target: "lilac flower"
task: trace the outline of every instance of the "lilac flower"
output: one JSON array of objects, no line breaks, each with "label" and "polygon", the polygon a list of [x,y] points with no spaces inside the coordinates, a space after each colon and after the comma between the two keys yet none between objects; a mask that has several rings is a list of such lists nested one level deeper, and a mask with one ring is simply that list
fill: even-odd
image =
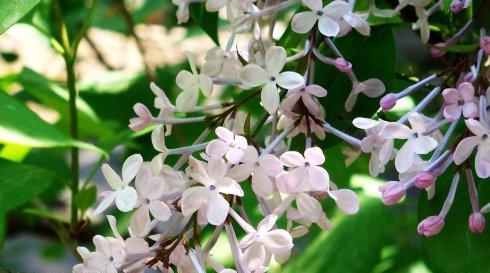
[{"label": "lilac flower", "polygon": [[225,156],[227,160],[231,163],[235,164],[239,162],[243,157],[244,153],[248,146],[247,141],[244,136],[236,135],[228,129],[222,127],[217,127],[215,132],[219,139],[212,140],[206,148],[206,153],[210,156]]},{"label": "lilac flower", "polygon": [[326,6],[322,7],[323,4],[321,0],[302,0],[302,3],[312,11],[299,12],[292,18],[292,30],[298,33],[305,33],[311,30],[318,21],[318,29],[324,36],[333,37],[339,33],[340,29],[338,21],[342,16],[348,12],[350,6],[345,2],[337,0],[330,3]]},{"label": "lilac flower", "polygon": [[444,118],[454,121],[460,118],[461,114],[466,118],[473,118],[477,116],[478,108],[475,102],[474,92],[474,88],[472,84],[467,82],[462,82],[464,83],[459,84],[458,88],[451,88],[445,89],[442,93],[446,105],[444,108]]},{"label": "lilac flower", "polygon": [[475,147],[477,147],[477,152],[475,158],[475,168],[477,175],[481,178],[486,178],[490,177],[490,129],[486,128],[479,122],[473,119],[464,120],[468,128],[475,136],[471,136],[466,138],[459,142],[454,153],[454,162],[459,165],[468,159]]}]

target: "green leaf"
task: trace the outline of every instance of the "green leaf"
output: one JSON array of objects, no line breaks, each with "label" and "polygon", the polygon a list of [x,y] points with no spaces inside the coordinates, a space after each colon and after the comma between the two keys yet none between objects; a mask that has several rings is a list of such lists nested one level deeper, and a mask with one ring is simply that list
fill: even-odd
[{"label": "green leaf", "polygon": [[445,13],[449,13],[450,12],[450,8],[452,1],[453,0],[442,0],[442,9]]},{"label": "green leaf", "polygon": [[429,45],[429,47],[434,48],[439,50],[448,52],[465,53],[472,52],[479,48],[479,44],[469,44],[467,45],[456,45],[449,47],[441,47],[433,45]]},{"label": "green leaf", "polygon": [[46,169],[41,168],[28,165],[19,164],[0,159],[0,212],[6,212],[26,203],[31,199],[46,190],[50,184],[54,182],[56,178],[56,174]]},{"label": "green leaf", "polygon": [[214,41],[216,45],[219,45],[218,32],[218,12],[207,12],[205,8],[205,3],[201,3],[197,4],[193,4],[189,6],[190,18]]},{"label": "green leaf", "polygon": [[[390,26],[380,26],[378,27],[373,27],[369,37],[363,36],[353,31],[348,36],[337,39],[334,41],[336,45],[345,58],[352,63],[354,71],[359,81],[364,81],[371,78],[378,78],[385,84],[386,90],[390,90],[395,77],[396,67],[396,53],[395,40]],[[338,71],[333,66],[322,63],[318,61],[316,66],[315,83],[324,87],[328,90],[328,95],[320,100],[326,111],[326,119],[333,126],[338,129],[352,134],[355,130],[352,124],[352,120],[356,117],[371,117],[379,107],[379,98],[369,98],[363,94],[359,94],[357,102],[352,112],[349,113],[345,111],[344,104],[352,88],[352,85],[346,74]],[[337,138],[328,138],[320,143],[325,147],[329,147],[341,141]],[[325,49],[324,52],[330,52]]]},{"label": "green leaf", "polygon": [[96,199],[97,190],[94,186],[90,186],[80,191],[75,197],[75,203],[80,211],[82,212],[82,214],[95,203]]},{"label": "green leaf", "polygon": [[0,250],[3,246],[3,244],[6,234],[7,225],[6,220],[6,214],[4,213],[0,213]]},{"label": "green leaf", "polygon": [[34,113],[19,102],[14,98],[3,92],[0,92],[0,143],[10,143],[33,147],[55,147],[59,146],[63,147],[72,146],[103,152],[98,148],[90,144],[74,140],[63,133],[53,126],[45,122]]},{"label": "green leaf", "polygon": [[[59,123],[64,132],[69,132],[69,106],[68,102],[69,96],[69,92],[62,86],[49,80],[42,75],[28,68],[24,68],[19,76],[18,81],[24,88],[27,93],[28,93],[44,104],[56,110],[60,115],[61,119]],[[113,132],[101,122],[94,111],[82,98],[78,97],[77,100],[77,107],[79,123],[79,130],[82,136],[91,136],[95,135],[101,137],[106,137],[111,136]]]},{"label": "green leaf", "polygon": [[334,225],[332,230],[327,232],[321,232],[305,250],[299,253],[297,257],[293,258],[283,272],[291,273],[296,272],[307,273],[326,272],[330,273],[361,272],[371,272],[374,267],[378,264],[381,258],[381,251],[389,242],[388,232],[392,218],[388,208],[382,205],[379,199],[375,198],[365,198],[361,200],[361,209],[358,214],[350,216],[343,215],[340,219],[334,219]]},{"label": "green leaf", "polygon": [[[460,180],[454,202],[445,220],[445,225],[442,231],[437,235],[430,237],[426,237],[420,236],[422,240],[426,255],[427,263],[437,271],[448,273],[486,273],[490,272],[489,262],[488,258],[490,254],[490,233],[487,228],[482,234],[476,234],[471,232],[468,227],[468,219],[472,211],[466,183],[465,173],[463,170]],[[420,221],[431,215],[438,214],[443,204],[449,189],[455,170],[454,166],[437,180],[437,194],[432,200],[428,201],[425,193],[421,194],[418,204],[418,217]],[[487,202],[490,198],[490,185],[487,181],[480,179],[474,174],[478,187],[478,194],[481,202]]]},{"label": "green leaf", "polygon": [[40,2],[40,0],[0,0],[0,34],[4,33],[7,29],[20,20]]}]

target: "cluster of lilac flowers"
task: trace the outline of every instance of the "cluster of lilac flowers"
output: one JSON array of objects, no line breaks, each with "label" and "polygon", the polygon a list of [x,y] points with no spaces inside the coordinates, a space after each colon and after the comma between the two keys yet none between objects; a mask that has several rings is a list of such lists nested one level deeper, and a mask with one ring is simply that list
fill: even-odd
[{"label": "cluster of lilac flowers", "polygon": [[[423,220],[418,227],[419,233],[430,236],[438,233],[444,226],[444,219],[451,207],[460,179],[460,171],[465,171],[473,209],[469,218],[469,228],[475,232],[482,232],[485,225],[484,213],[490,211],[490,204],[480,208],[473,173],[482,178],[490,177],[490,122],[487,108],[490,92],[475,80],[485,74],[481,65],[490,51],[490,40],[482,30],[477,62],[451,86],[442,86],[443,72],[423,79],[397,94],[391,93],[380,99],[382,111],[390,111],[400,99],[418,91],[431,82],[437,85],[416,107],[396,122],[360,117],[353,120],[353,126],[365,131],[366,137],[359,139],[334,128],[325,119],[325,110],[318,99],[327,96],[327,90],[315,84],[314,75],[315,60],[333,66],[350,78],[352,86],[345,104],[346,111],[351,111],[360,93],[373,98],[386,92],[383,82],[375,78],[359,81],[352,69],[352,64],[342,56],[330,38],[342,37],[354,29],[362,35],[370,35],[368,16],[391,17],[408,5],[415,6],[419,19],[415,26],[421,29],[422,40],[427,41],[429,34],[428,17],[441,8],[440,2],[433,4],[431,0],[400,0],[399,6],[393,10],[380,9],[370,0],[369,10],[354,13],[355,1],[334,0],[324,7],[321,0],[301,0],[307,10],[294,15],[290,28],[297,33],[320,33],[324,44],[337,58],[324,57],[313,41],[315,35],[309,35],[302,51],[289,57],[283,47],[275,45],[272,36],[277,12],[299,3],[299,0],[289,0],[259,7],[249,0],[175,0],[179,22],[187,22],[189,5],[203,1],[208,11],[224,10],[232,33],[225,49],[217,47],[209,50],[199,71],[195,54],[186,52],[192,71],[180,71],[175,80],[181,91],[173,104],[162,89],[152,83],[150,87],[155,95],[154,107],[160,111],[155,117],[145,105],[138,103],[133,107],[137,117],[130,120],[129,128],[138,131],[153,126],[151,137],[154,148],[159,154],[149,161],[136,154],[126,158],[120,175],[106,164],[101,169],[112,191],[103,192],[94,213],[99,214],[114,206],[123,213],[131,213],[128,238],[123,238],[117,230],[115,217],[107,215],[114,237],[94,236],[95,252],[81,246],[77,249],[84,261],[73,268],[75,273],[110,272],[144,272],[149,268],[166,272],[206,272],[205,267],[210,266],[217,272],[266,272],[273,260],[279,263],[287,261],[294,244],[292,239],[305,235],[312,223],[327,231],[332,225],[319,202],[330,197],[344,214],[356,214],[360,203],[352,190],[339,188],[330,180],[323,151],[313,143],[324,140],[327,132],[343,140],[353,148],[345,151],[352,163],[362,152],[370,154],[369,172],[373,177],[384,173],[386,165],[393,160],[400,180],[387,182],[380,189],[383,204],[390,205],[400,202],[409,188],[426,189],[430,200],[436,193],[436,180],[453,164],[458,165],[446,201],[439,214]],[[208,127],[189,146],[168,148],[164,139],[172,133],[172,127],[189,123],[207,123]],[[211,96],[216,85],[234,86],[250,94],[243,99],[215,104],[198,105],[199,98]],[[224,268],[210,253],[222,232],[226,233],[235,264],[235,269]],[[255,228],[242,204],[243,187],[248,182],[260,207],[263,219]],[[266,117],[260,120],[251,120],[238,108],[258,95]],[[253,31],[247,52],[232,51],[235,36]],[[303,74],[292,71],[283,71],[286,64],[306,57],[308,64]],[[436,115],[431,117],[423,114],[425,107],[441,95],[445,101]],[[299,135],[306,136],[305,151],[290,151],[290,139]],[[452,11],[457,12],[469,5],[469,0],[453,0]],[[201,246],[200,231],[206,228],[214,230],[211,238]],[[455,127],[463,119],[466,132],[454,142]],[[255,139],[245,126],[253,127],[269,136],[265,139]],[[468,31],[466,26],[454,39],[439,46],[448,47]],[[237,238],[234,227],[242,229],[247,235],[242,238]],[[179,156],[174,166],[169,167],[167,157]],[[164,233],[154,233],[158,225],[166,225]],[[192,117],[176,118],[175,113],[180,115],[192,113]],[[282,218],[287,223],[281,228],[277,221]],[[269,22],[260,19],[265,16],[272,16]],[[247,63],[243,65],[239,57],[245,57]],[[433,55],[441,57],[440,51],[433,51]],[[473,161],[471,155],[474,149],[477,153]],[[443,136],[439,130],[448,127]]]}]

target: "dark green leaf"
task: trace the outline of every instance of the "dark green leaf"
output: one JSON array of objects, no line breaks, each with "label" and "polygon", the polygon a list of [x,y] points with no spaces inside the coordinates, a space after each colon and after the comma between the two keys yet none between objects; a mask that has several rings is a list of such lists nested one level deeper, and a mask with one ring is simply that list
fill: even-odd
[{"label": "dark green leaf", "polygon": [[15,208],[27,202],[32,198],[42,193],[56,178],[56,174],[46,169],[27,165],[13,163],[5,160],[0,160],[0,212],[6,212]]},{"label": "dark green leaf", "polygon": [[75,197],[75,202],[78,208],[82,213],[82,214],[95,203],[96,199],[97,190],[94,186],[90,186],[80,191]]},{"label": "dark green leaf", "polygon": [[45,218],[53,220],[64,223],[68,223],[68,220],[64,218],[58,214],[54,212],[48,210],[35,208],[29,208],[22,211],[25,213],[30,214],[41,218]]},{"label": "dark green leaf", "polygon": [[39,0],[0,0],[0,34],[1,34],[14,24],[21,19],[41,1]]},{"label": "dark green leaf", "polygon": [[[442,231],[437,235],[430,237],[423,237],[423,244],[426,253],[427,263],[432,267],[438,271],[446,273],[486,273],[490,272],[490,261],[488,258],[490,254],[490,233],[487,228],[482,234],[476,234],[471,232],[468,227],[468,219],[471,213],[471,206],[468,194],[468,190],[464,170],[461,176],[454,203],[445,220],[445,225]],[[425,193],[420,195],[418,206],[418,217],[420,221],[431,215],[437,215],[441,209],[449,189],[455,169],[451,168],[441,177],[437,181],[437,194],[432,200],[428,201]],[[475,174],[475,178],[479,184],[478,189],[478,194],[481,201],[486,203],[490,198],[490,185],[487,181],[478,179]]]},{"label": "dark green leaf", "polygon": [[199,25],[204,32],[214,41],[216,45],[219,45],[218,32],[218,12],[207,12],[205,8],[205,3],[200,3],[198,4],[193,4],[189,6],[190,17],[195,23]]}]

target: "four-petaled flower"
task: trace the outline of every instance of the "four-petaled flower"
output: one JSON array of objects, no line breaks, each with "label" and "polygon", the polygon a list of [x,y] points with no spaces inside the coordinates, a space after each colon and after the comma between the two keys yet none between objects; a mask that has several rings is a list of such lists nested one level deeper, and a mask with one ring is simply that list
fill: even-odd
[{"label": "four-petaled flower", "polygon": [[223,127],[217,127],[215,132],[219,139],[212,140],[206,147],[206,154],[210,156],[225,156],[229,163],[235,164],[239,162],[243,157],[244,153],[248,146],[246,138],[242,136],[235,134],[229,130]]},{"label": "four-petaled flower", "polygon": [[278,189],[287,193],[291,193],[314,190],[319,191],[324,190],[328,190],[329,184],[329,174],[325,169],[321,167],[325,160],[322,150],[318,147],[311,148],[307,148],[304,153],[304,157],[299,153],[295,151],[289,151],[284,153],[279,157],[285,166],[289,167],[289,170],[281,173],[276,177],[276,181]]},{"label": "four-petaled flower", "polygon": [[458,88],[449,88],[445,89],[442,93],[444,100],[446,104],[443,111],[445,118],[454,121],[458,120],[462,115],[466,118],[472,118],[476,117],[478,110],[477,106],[475,102],[474,92],[474,88],[472,84],[468,82],[464,82],[459,84]]},{"label": "four-petaled flower", "polygon": [[227,200],[221,194],[221,193],[239,196],[243,196],[243,191],[237,182],[226,176],[228,169],[227,163],[220,157],[211,157],[206,167],[203,162],[198,161],[192,157],[190,159],[193,169],[189,174],[190,176],[203,185],[189,188],[183,193],[181,201],[182,215],[189,216],[198,210],[203,208],[206,209],[206,218],[209,223],[215,225],[219,225],[224,222],[228,214],[230,206]]},{"label": "four-petaled flower", "polygon": [[134,154],[126,159],[127,160],[123,163],[122,172],[122,180],[109,165],[105,164],[102,167],[102,171],[105,178],[108,183],[113,190],[103,193],[103,200],[95,210],[93,214],[99,214],[111,206],[115,202],[118,209],[123,212],[127,212],[131,210],[136,206],[137,200],[137,191],[131,186],[128,185],[136,176],[143,162],[142,156],[138,154]]},{"label": "four-petaled flower", "polygon": [[486,178],[490,177],[490,129],[485,127],[479,122],[473,119],[469,119],[464,121],[468,128],[475,136],[471,136],[464,139],[458,144],[454,153],[454,159],[455,163],[459,165],[465,161],[471,154],[473,150],[477,147],[477,152],[475,158],[475,168],[477,175],[481,178]]},{"label": "four-petaled flower", "polygon": [[243,84],[248,87],[263,86],[261,94],[261,101],[264,108],[271,114],[275,113],[277,111],[280,102],[278,86],[287,89],[291,89],[296,88],[304,84],[304,80],[302,76],[295,72],[281,72],[287,60],[287,55],[285,50],[283,47],[273,46],[267,50],[265,57],[265,69],[256,64],[247,64],[243,69],[240,74]]},{"label": "four-petaled flower", "polygon": [[339,33],[340,29],[338,21],[345,14],[349,11],[349,4],[343,1],[336,0],[323,7],[322,6],[323,4],[321,0],[302,0],[303,4],[308,7],[311,11],[300,12],[295,15],[292,20],[292,30],[298,33],[305,33],[311,30],[318,21],[318,29],[323,35],[331,37],[335,36]]}]

